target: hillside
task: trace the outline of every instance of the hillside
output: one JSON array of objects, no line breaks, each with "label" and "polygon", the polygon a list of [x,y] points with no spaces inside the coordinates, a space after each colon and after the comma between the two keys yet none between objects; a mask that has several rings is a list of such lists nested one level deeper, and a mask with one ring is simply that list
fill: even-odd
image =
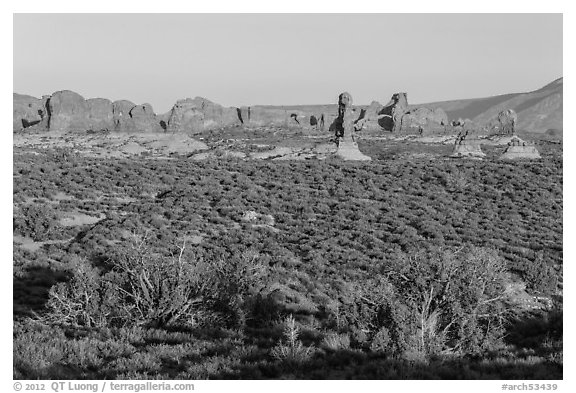
[{"label": "hillside", "polygon": [[450,119],[467,118],[480,123],[486,122],[496,115],[503,109],[514,109],[518,115],[518,129],[533,132],[545,132],[550,129],[563,130],[562,120],[563,112],[563,78],[559,78],[551,83],[535,91],[524,93],[515,93],[476,99],[457,100],[423,104],[421,105],[433,108],[440,107],[447,113]]}]

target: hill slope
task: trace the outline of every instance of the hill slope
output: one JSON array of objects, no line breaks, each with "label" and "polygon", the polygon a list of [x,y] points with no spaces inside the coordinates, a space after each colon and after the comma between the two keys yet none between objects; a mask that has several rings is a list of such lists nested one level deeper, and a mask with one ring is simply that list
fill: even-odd
[{"label": "hill slope", "polygon": [[550,129],[563,130],[563,78],[559,78],[551,83],[535,91],[524,93],[514,93],[484,98],[448,101],[425,104],[421,105],[434,108],[441,107],[448,115],[449,119],[468,118],[480,123],[488,121],[504,109],[514,109],[518,115],[518,129],[533,132],[544,132]]}]

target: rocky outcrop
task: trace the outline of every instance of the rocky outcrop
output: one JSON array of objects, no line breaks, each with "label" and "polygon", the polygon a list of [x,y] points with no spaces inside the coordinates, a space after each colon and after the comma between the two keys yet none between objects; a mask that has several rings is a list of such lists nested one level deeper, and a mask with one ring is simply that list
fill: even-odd
[{"label": "rocky outcrop", "polygon": [[240,111],[243,124],[249,126],[269,126],[288,127],[289,115],[288,111],[284,109],[268,108],[257,106],[250,107],[244,107],[240,108]]},{"label": "rocky outcrop", "polygon": [[373,101],[366,109],[352,110],[355,115],[358,113],[357,118],[354,123],[356,131],[365,130],[375,131],[379,131],[383,128],[378,121],[383,117],[380,113],[384,107],[378,101]]},{"label": "rocky outcrop", "polygon": [[33,126],[38,130],[73,132],[100,131],[136,132],[162,132],[163,130],[150,104],[136,105],[129,101],[124,100],[112,102],[103,98],[93,98],[85,100],[81,95],[72,91],[66,90],[56,92],[51,95],[38,99],[28,96],[14,95],[14,131]]},{"label": "rocky outcrop", "polygon": [[352,111],[352,105],[353,101],[351,95],[346,92],[339,95],[338,110],[338,118],[336,124],[335,135],[338,148],[336,152],[336,156],[345,160],[354,160],[369,161],[371,158],[361,153],[356,142],[355,130],[355,117]]},{"label": "rocky outcrop", "polygon": [[387,104],[378,112],[379,118],[378,122],[381,128],[386,131],[399,132],[401,131],[402,117],[408,110],[407,93],[395,93]]},{"label": "rocky outcrop", "polygon": [[172,109],[169,116],[166,129],[169,132],[182,132],[194,134],[207,130],[215,129],[228,126],[241,124],[238,112],[235,108],[225,108],[208,100],[201,97],[197,97],[193,99],[188,98],[177,102]]},{"label": "rocky outcrop", "polygon": [[402,115],[401,122],[400,132],[426,134],[442,132],[446,129],[444,126],[448,125],[448,118],[444,110],[440,108],[432,109],[424,107],[419,107],[410,110]]},{"label": "rocky outcrop", "polygon": [[113,122],[115,131],[127,131],[127,123],[130,116],[130,110],[137,105],[129,101],[125,100],[119,100],[113,102],[112,106]]},{"label": "rocky outcrop", "polygon": [[292,111],[287,111],[288,115],[288,127],[291,128],[314,129],[319,129],[319,125],[320,121],[318,116],[313,114],[307,113],[303,111],[291,110]]},{"label": "rocky outcrop", "polygon": [[77,93],[67,90],[55,92],[48,101],[49,120],[48,125],[50,131],[85,131],[91,129],[89,117],[89,109],[84,98]]},{"label": "rocky outcrop", "polygon": [[93,98],[86,100],[86,106],[88,114],[88,120],[90,129],[94,131],[99,131],[103,130],[110,131],[114,130],[113,105],[110,100],[101,98]]},{"label": "rocky outcrop", "polygon": [[397,133],[420,134],[443,133],[448,123],[448,118],[443,109],[439,108],[432,109],[425,107],[421,107],[409,108],[407,97],[407,93],[397,93],[392,96],[390,101],[378,112],[377,121],[381,129]]},{"label": "rocky outcrop", "polygon": [[[195,134],[208,130],[213,130],[225,127],[244,125],[250,127],[278,127],[320,131],[329,130],[333,132],[342,128],[341,122],[343,118],[329,105],[309,110],[310,107],[276,107],[256,106],[237,108],[226,108],[200,97],[179,100],[168,113],[156,116],[150,104],[137,105],[132,102],[124,100],[112,102],[102,98],[85,99],[77,93],[66,90],[54,93],[51,97],[40,99],[28,96],[14,95],[14,122],[13,127],[15,131],[34,126],[52,131],[108,131],[138,133],[160,133],[165,132]],[[384,107],[374,100],[366,109],[350,106],[350,116],[355,132],[364,129],[380,130],[387,127],[388,123],[395,127],[402,129],[402,119],[408,123],[406,115],[412,116],[410,123],[424,124],[425,129],[428,121],[438,121],[442,116],[435,112],[431,114],[421,110],[409,111],[405,92],[393,95],[392,103]],[[393,119],[400,119],[394,123]]]},{"label": "rocky outcrop", "polygon": [[481,159],[486,155],[482,152],[479,139],[469,138],[469,131],[463,131],[457,138],[455,142],[453,153],[452,152],[451,157],[456,158],[472,158]]},{"label": "rocky outcrop", "polygon": [[288,107],[246,106],[237,109],[238,116],[244,126],[251,127],[282,127],[294,129],[313,130],[324,130],[329,128],[332,120],[336,118],[335,114],[331,115],[320,110],[314,111],[301,110]]},{"label": "rocky outcrop", "polygon": [[164,129],[161,127],[160,122],[157,118],[150,104],[134,105],[131,101],[122,100],[113,102],[113,129],[118,132],[139,133],[155,133],[164,132]]},{"label": "rocky outcrop", "polygon": [[186,99],[180,100],[173,106],[167,125],[167,132],[186,132],[193,133],[202,131],[203,115],[199,103],[191,99]]},{"label": "rocky outcrop", "polygon": [[13,131],[18,131],[32,127],[34,129],[44,129],[47,127],[48,117],[48,112],[46,104],[49,97],[45,96],[41,99],[31,96],[14,93],[13,96]]},{"label": "rocky outcrop", "polygon": [[498,114],[495,118],[491,120],[488,126],[490,131],[497,134],[512,135],[515,133],[515,127],[518,120],[517,114],[514,110],[510,109],[506,109],[498,113]]},{"label": "rocky outcrop", "polygon": [[517,137],[514,137],[508,144],[505,150],[500,159],[504,160],[527,159],[540,159],[541,157],[538,151],[534,145],[528,143]]},{"label": "rocky outcrop", "polygon": [[408,109],[407,93],[395,93],[392,98],[393,105],[391,107],[390,115],[393,122],[393,132],[402,132],[402,122],[403,116],[407,113]]},{"label": "rocky outcrop", "polygon": [[362,122],[361,127],[362,129],[371,130],[379,130],[382,128],[378,121],[381,117],[380,111],[381,112],[383,107],[380,103],[376,101],[372,101],[370,105],[366,109],[361,112],[358,122]]},{"label": "rocky outcrop", "polygon": [[141,105],[137,105],[131,109],[129,113],[131,122],[131,127],[133,131],[148,132],[162,132],[164,131],[160,125],[159,121],[158,121],[151,105],[147,103]]},{"label": "rocky outcrop", "polygon": [[99,131],[138,132],[164,132],[150,104],[136,105],[129,101],[123,100],[112,102],[108,99],[100,98],[85,99],[80,94],[67,90],[55,92],[50,96],[45,96],[41,99],[14,94],[14,132],[26,128],[33,127],[33,130],[75,132]]}]

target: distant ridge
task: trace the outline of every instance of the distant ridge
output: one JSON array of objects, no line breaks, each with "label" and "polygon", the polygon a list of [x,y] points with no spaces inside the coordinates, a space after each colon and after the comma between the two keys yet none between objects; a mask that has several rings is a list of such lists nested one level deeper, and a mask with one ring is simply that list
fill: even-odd
[{"label": "distant ridge", "polygon": [[517,129],[532,132],[545,132],[550,129],[563,130],[563,78],[560,78],[535,91],[524,93],[515,93],[483,98],[447,101],[424,104],[420,105],[433,108],[440,107],[445,111],[450,119],[467,118],[479,123],[488,121],[504,109],[513,109],[518,115]]}]

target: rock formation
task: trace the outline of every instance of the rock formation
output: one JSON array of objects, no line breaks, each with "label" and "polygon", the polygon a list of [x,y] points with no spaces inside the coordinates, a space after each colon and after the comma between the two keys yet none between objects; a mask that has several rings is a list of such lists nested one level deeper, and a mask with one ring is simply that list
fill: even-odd
[{"label": "rock formation", "polygon": [[338,117],[336,123],[335,137],[338,149],[335,155],[345,160],[371,160],[371,158],[361,153],[358,148],[355,135],[355,119],[352,110],[352,98],[350,94],[346,92],[339,95],[338,110]]},{"label": "rock formation", "polygon": [[110,131],[114,130],[113,109],[113,105],[111,101],[103,98],[93,98],[85,101],[88,113],[88,120],[91,131],[99,131],[103,130]]},{"label": "rock formation", "polygon": [[122,100],[120,101],[115,101],[112,105],[113,129],[118,132],[141,133],[156,133],[164,131],[161,126],[150,104],[134,105],[131,101]]},{"label": "rock formation", "polygon": [[541,157],[538,151],[535,146],[524,141],[517,137],[513,137],[506,148],[500,159],[504,160],[525,159],[540,159]]},{"label": "rock formation", "polygon": [[462,131],[464,131],[475,132],[479,130],[479,126],[474,122],[471,120],[467,118],[465,119],[459,118],[456,120],[451,121],[449,125],[453,127],[453,129],[458,129]]},{"label": "rock formation", "polygon": [[291,110],[286,113],[289,113],[288,122],[288,127],[293,128],[312,129],[319,130],[319,116],[299,110]]},{"label": "rock formation", "polygon": [[[17,131],[30,127],[34,130],[63,131],[106,131],[140,133],[160,133],[164,132],[196,134],[208,130],[214,130],[230,126],[267,127],[278,127],[322,131],[328,129],[333,132],[342,132],[344,118],[342,114],[337,114],[333,105],[306,107],[276,107],[256,106],[236,108],[226,108],[200,97],[179,100],[168,113],[160,115],[155,114],[150,104],[137,105],[132,102],[124,100],[112,102],[102,98],[85,99],[77,93],[66,90],[41,99],[14,94],[13,130]],[[428,130],[430,123],[443,123],[443,112],[420,108],[409,110],[406,93],[396,93],[389,105],[383,106],[374,100],[367,108],[347,106],[350,111],[346,118],[356,132],[363,129],[370,130],[395,129],[404,132],[404,129]]]},{"label": "rock formation", "polygon": [[89,110],[88,106],[82,96],[72,91],[66,90],[55,92],[48,101],[49,120],[48,125],[50,131],[85,131],[90,129]]},{"label": "rock formation", "polygon": [[432,109],[424,107],[420,107],[410,108],[407,100],[407,93],[395,93],[392,98],[378,113],[378,122],[382,129],[396,133],[426,134],[444,132],[446,124],[448,126],[448,118],[445,112],[440,108]]},{"label": "rock formation", "polygon": [[254,106],[250,107],[243,107],[239,109],[241,116],[242,122],[244,125],[257,127],[268,126],[287,127],[289,122],[289,113],[286,109],[267,108],[259,106]]},{"label": "rock formation", "polygon": [[407,113],[408,109],[407,93],[395,93],[392,98],[393,104],[391,108],[391,118],[393,123],[393,127],[392,132],[400,132],[402,129],[402,122],[403,116]]},{"label": "rock formation", "polygon": [[512,135],[515,133],[515,126],[517,122],[518,118],[516,112],[511,109],[507,109],[500,112],[495,118],[491,120],[488,126],[490,131],[497,134]]},{"label": "rock formation", "polygon": [[147,103],[146,104],[138,105],[134,106],[129,112],[130,116],[131,124],[130,123],[131,130],[138,132],[160,132],[164,131],[160,125],[159,121],[158,121],[151,105]]},{"label": "rock formation", "polygon": [[454,149],[451,157],[456,158],[482,158],[486,155],[482,152],[479,139],[468,138],[469,135],[469,131],[462,131],[458,136],[455,142]]},{"label": "rock formation", "polygon": [[13,93],[13,131],[20,131],[20,130],[32,127],[35,129],[47,127],[48,116],[48,112],[46,104],[49,97],[45,96],[41,99],[30,96]]},{"label": "rock formation", "polygon": [[424,107],[419,107],[410,110],[402,115],[400,131],[404,132],[424,134],[443,132],[446,128],[444,126],[448,125],[448,119],[446,114],[443,109],[440,108],[432,109]]},{"label": "rock formation", "polygon": [[359,113],[356,120],[354,121],[355,129],[356,131],[365,130],[378,131],[383,130],[379,123],[380,118],[384,117],[380,113],[383,107],[380,103],[376,101],[372,101],[370,105],[366,108],[358,111],[353,111],[354,114]]},{"label": "rock formation", "polygon": [[46,96],[41,99],[37,99],[33,97],[14,94],[14,131],[31,127],[38,131],[54,131],[75,132],[98,131],[137,132],[162,132],[163,130],[150,104],[137,105],[125,100],[112,102],[102,98],[93,98],[85,100],[82,96],[72,91],[65,90],[56,92],[50,96]]},{"label": "rock formation", "polygon": [[137,105],[129,101],[125,100],[119,100],[112,103],[113,126],[115,131],[128,131],[128,127],[127,124],[129,124],[130,112],[131,109]]},{"label": "rock formation", "polygon": [[379,111],[379,124],[385,131],[400,132],[402,124],[402,117],[408,110],[407,93],[394,93],[390,101]]},{"label": "rock formation", "polygon": [[183,100],[179,100],[173,107],[169,116],[166,127],[166,131],[171,132],[199,133],[206,130],[210,130],[232,125],[239,125],[241,123],[237,109],[233,108],[225,108],[208,100],[201,97],[197,97],[193,99],[188,98]]}]

